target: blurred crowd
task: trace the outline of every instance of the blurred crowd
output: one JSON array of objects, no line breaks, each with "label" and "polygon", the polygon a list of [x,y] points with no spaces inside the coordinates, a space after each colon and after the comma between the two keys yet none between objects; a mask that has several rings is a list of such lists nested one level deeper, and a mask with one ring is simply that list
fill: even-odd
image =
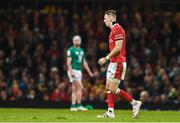
[{"label": "blurred crowd", "polygon": [[[83,70],[83,83],[84,87],[83,92],[83,101],[105,101],[106,99],[105,81],[107,65],[99,66],[97,62],[99,58],[105,56],[108,52],[108,38],[109,30],[104,25],[103,21],[105,8],[100,5],[93,9],[87,3],[80,8],[76,5],[72,5],[72,9],[65,8],[53,5],[46,5],[42,8],[25,9],[25,6],[21,6],[14,8],[10,5],[0,11],[0,100],[36,100],[68,102],[71,98],[71,85],[69,82],[66,72],[66,49],[72,45],[72,35],[79,34],[82,38],[82,47],[85,51],[87,61],[95,75],[95,78],[90,78],[87,73]],[[164,103],[171,102],[177,103],[180,102],[180,30],[180,13],[177,11],[164,11],[148,9],[142,6],[131,5],[128,7],[125,5],[121,5],[118,10],[118,21],[126,31],[127,53],[128,66],[125,79],[120,86],[123,88],[136,99],[140,99],[144,102]],[[121,100],[119,97],[117,100]]]}]

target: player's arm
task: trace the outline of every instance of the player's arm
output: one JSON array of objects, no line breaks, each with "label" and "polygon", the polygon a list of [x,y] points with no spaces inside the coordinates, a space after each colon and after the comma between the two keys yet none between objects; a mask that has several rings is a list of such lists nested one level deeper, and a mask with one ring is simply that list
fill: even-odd
[{"label": "player's arm", "polygon": [[69,71],[72,71],[71,63],[72,59],[71,57],[67,57],[67,67]]},{"label": "player's arm", "polygon": [[114,48],[107,56],[100,59],[99,59],[98,63],[101,65],[105,64],[109,59],[115,56],[121,51],[123,43],[123,35],[122,35],[120,30],[116,30],[116,32],[114,32],[115,36],[115,47]]},{"label": "player's arm", "polygon": [[67,61],[66,65],[67,63],[67,68],[71,75],[74,76],[74,74],[72,70],[71,61],[72,63],[71,52],[69,51],[67,51]]},{"label": "player's arm", "polygon": [[101,65],[105,64],[109,59],[115,56],[120,52],[122,48],[123,40],[121,39],[117,39],[119,40],[116,40],[114,49],[110,52],[107,56],[100,59],[99,59],[98,63]]},{"label": "player's arm", "polygon": [[94,75],[91,71],[86,60],[84,58],[83,60],[83,66],[84,68],[88,73],[92,78]]},{"label": "player's arm", "polygon": [[105,57],[106,59],[107,60],[108,60],[113,57],[117,55],[121,50],[122,48],[123,40],[116,40],[114,49]]}]

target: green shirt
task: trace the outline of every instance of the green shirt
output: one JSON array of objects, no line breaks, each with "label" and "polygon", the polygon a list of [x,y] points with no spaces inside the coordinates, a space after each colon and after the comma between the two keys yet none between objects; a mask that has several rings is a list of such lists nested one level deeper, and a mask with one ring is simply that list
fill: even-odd
[{"label": "green shirt", "polygon": [[67,57],[71,57],[72,61],[71,62],[72,69],[79,70],[83,69],[82,68],[82,64],[84,57],[84,52],[82,48],[77,48],[73,46],[71,47],[67,50]]}]

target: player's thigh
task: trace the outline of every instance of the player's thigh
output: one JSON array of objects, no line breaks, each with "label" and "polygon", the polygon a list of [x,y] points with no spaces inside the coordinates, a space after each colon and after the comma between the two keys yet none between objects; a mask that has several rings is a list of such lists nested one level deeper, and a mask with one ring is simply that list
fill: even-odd
[{"label": "player's thigh", "polygon": [[109,90],[110,90],[110,86],[112,82],[112,80],[110,79],[114,78],[114,74],[116,69],[115,70],[116,64],[112,63],[110,63],[107,70],[106,77],[106,89]]},{"label": "player's thigh", "polygon": [[108,83],[109,87],[109,91],[112,91],[110,92],[115,93],[118,88],[119,84],[120,84],[120,80],[114,79],[107,79],[107,80],[109,84]]},{"label": "player's thigh", "polygon": [[78,89],[82,89],[83,88],[82,79],[82,72],[81,71],[77,71],[76,74],[77,75],[76,78]]}]

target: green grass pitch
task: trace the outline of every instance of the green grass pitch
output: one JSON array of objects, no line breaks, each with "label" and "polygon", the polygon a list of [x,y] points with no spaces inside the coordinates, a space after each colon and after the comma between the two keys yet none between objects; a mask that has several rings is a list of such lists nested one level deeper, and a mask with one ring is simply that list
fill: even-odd
[{"label": "green grass pitch", "polygon": [[34,122],[44,121],[45,122],[92,122],[147,122],[145,121],[152,122],[180,122],[180,111],[141,111],[138,117],[134,119],[132,118],[131,117],[131,110],[117,110],[115,111],[116,117],[113,119],[102,119],[96,118],[97,115],[102,113],[106,110],[91,110],[84,112],[72,112],[68,109],[43,109],[19,108],[0,108],[0,122],[9,122],[13,121],[20,122],[20,121],[25,122],[29,121]]}]

